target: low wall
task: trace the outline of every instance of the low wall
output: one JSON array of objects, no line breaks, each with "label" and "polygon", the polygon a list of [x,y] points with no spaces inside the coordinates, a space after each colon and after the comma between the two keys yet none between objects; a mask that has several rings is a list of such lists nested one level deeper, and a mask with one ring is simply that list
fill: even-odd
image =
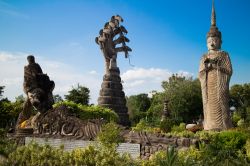
[{"label": "low wall", "polygon": [[[127,130],[122,134],[125,140],[125,143],[123,143],[117,148],[118,152],[123,153],[130,153],[133,158],[141,157],[143,159],[147,159],[153,154],[158,151],[163,150],[167,150],[169,146],[173,146],[177,149],[184,149],[190,147],[191,145],[198,146],[199,140],[194,138],[176,137],[172,137],[159,133],[154,133],[138,132]],[[89,145],[97,146],[98,142],[82,139],[76,139],[69,137],[57,137],[50,135],[32,135],[25,138],[25,144],[26,144],[33,140],[40,144],[48,144],[54,147],[59,147],[64,144],[64,150],[71,150],[75,148],[83,148]]]},{"label": "low wall", "polygon": [[126,141],[130,142],[131,143],[137,143],[141,145],[141,148],[140,155],[142,159],[146,159],[150,157],[151,155],[160,150],[167,150],[169,146],[172,146],[178,149],[181,149],[190,147],[191,145],[198,146],[198,144],[199,140],[194,138],[174,137],[170,137],[160,133],[154,133],[138,132],[130,131]]},{"label": "low wall", "polygon": [[[73,149],[80,148],[84,148],[90,145],[94,146],[95,147],[99,147],[98,142],[94,141],[88,141],[72,139],[55,138],[51,138],[33,137],[25,137],[25,144],[28,144],[32,142],[32,141],[38,143],[39,145],[43,145],[47,144],[53,147],[58,148],[63,145],[65,151],[72,151]],[[121,143],[117,148],[117,152],[121,154],[124,153],[128,153],[130,154],[132,158],[136,158],[140,157],[140,144],[130,143]]]}]

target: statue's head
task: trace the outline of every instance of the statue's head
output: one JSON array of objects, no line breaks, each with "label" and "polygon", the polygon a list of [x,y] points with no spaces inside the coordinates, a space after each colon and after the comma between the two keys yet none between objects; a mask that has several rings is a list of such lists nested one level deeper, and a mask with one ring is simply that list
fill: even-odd
[{"label": "statue's head", "polygon": [[211,2],[213,2],[212,5],[211,22],[211,24],[209,32],[207,34],[207,46],[209,51],[216,51],[220,49],[221,47],[222,42],[221,37],[221,33],[218,29],[216,25],[216,15],[214,5],[214,1]]},{"label": "statue's head", "polygon": [[33,55],[29,55],[27,58],[27,59],[30,65],[30,63],[35,63],[35,57]]},{"label": "statue's head", "polygon": [[216,26],[211,26],[210,30],[207,34],[207,46],[209,51],[212,51],[210,50],[214,51],[219,50],[221,47],[222,42],[221,37],[221,33]]}]

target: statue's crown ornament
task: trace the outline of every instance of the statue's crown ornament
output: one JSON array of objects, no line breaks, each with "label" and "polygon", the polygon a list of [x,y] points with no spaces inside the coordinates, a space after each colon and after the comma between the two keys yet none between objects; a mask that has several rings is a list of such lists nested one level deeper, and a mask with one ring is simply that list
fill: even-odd
[{"label": "statue's crown ornament", "polygon": [[209,32],[207,34],[207,38],[210,37],[219,37],[221,40],[221,33],[216,26],[216,15],[214,5],[214,0],[213,0],[212,5],[211,21],[211,26]]}]

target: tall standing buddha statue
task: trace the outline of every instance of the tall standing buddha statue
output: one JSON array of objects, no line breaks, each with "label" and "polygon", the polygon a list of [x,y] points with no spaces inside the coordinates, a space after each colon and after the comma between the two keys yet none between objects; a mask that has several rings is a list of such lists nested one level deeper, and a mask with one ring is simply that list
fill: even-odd
[{"label": "tall standing buddha statue", "polygon": [[208,52],[202,56],[200,63],[199,70],[199,79],[201,83],[202,95],[203,104],[204,120],[204,130],[217,130],[219,131],[231,128],[232,124],[230,116],[229,103],[229,84],[232,73],[232,67],[229,55],[227,52],[220,50],[221,48],[222,41],[221,37],[221,33],[216,26],[216,16],[214,6],[214,1],[212,7],[211,22],[211,26],[209,31],[207,34],[207,44]]}]

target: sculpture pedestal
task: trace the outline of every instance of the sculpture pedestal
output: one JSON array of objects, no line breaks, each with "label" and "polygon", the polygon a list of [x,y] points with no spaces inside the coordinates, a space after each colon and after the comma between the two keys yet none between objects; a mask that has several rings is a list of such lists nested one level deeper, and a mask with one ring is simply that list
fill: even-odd
[{"label": "sculpture pedestal", "polygon": [[113,110],[117,113],[119,117],[119,121],[118,123],[124,126],[130,126],[130,123],[128,113],[128,107],[127,109],[126,104],[125,93],[123,92],[123,88],[121,83],[120,72],[119,68],[113,68],[109,70],[109,73],[104,75],[102,84],[101,86],[100,95],[98,99],[98,105],[109,108]]}]

